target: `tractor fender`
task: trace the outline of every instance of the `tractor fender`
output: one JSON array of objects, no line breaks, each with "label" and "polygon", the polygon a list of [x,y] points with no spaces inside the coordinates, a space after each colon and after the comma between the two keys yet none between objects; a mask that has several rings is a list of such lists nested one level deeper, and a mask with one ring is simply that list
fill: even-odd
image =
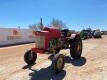
[{"label": "tractor fender", "polygon": [[74,33],[70,35],[70,39],[74,39],[77,35],[78,34],[74,34]]},{"label": "tractor fender", "polygon": [[70,35],[70,38],[71,40],[76,38],[81,36],[79,35],[81,34],[75,33],[74,33]]}]

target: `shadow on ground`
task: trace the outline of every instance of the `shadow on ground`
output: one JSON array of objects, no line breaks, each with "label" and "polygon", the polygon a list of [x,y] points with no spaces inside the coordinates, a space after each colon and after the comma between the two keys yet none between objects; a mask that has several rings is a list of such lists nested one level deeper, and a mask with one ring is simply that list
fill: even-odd
[{"label": "shadow on ground", "polygon": [[70,63],[75,66],[82,66],[86,64],[86,58],[84,57],[82,57],[78,59],[72,59],[68,56],[66,56],[65,59],[65,63]]},{"label": "shadow on ground", "polygon": [[[65,63],[70,63],[75,66],[83,66],[86,62],[86,58],[84,57],[82,57],[78,59],[73,59],[69,56],[65,56]],[[53,55],[49,56],[48,59],[50,59],[52,62],[53,56]]]},{"label": "shadow on ground", "polygon": [[[59,73],[55,73],[51,68],[51,66],[50,66],[46,68],[41,68],[40,70],[36,70],[32,69],[32,65],[30,66],[31,65],[26,65],[22,68],[24,69],[28,69],[32,71],[29,75],[30,77],[31,75],[31,79],[29,80],[63,80],[63,79],[65,76],[66,75],[66,71],[64,69],[63,71]],[[68,56],[66,56],[65,59],[65,63],[69,63],[73,65],[70,66],[74,65],[75,66],[83,66],[86,62],[86,58],[84,57],[80,57],[82,58],[75,60],[76,59],[72,59]],[[52,60],[52,56],[51,56],[48,58]]]},{"label": "shadow on ground", "polygon": [[63,80],[64,76],[65,78],[66,72],[65,70],[64,72],[64,70],[59,73],[55,73],[51,68],[50,66],[46,68],[41,68],[40,70],[36,70],[32,69],[32,66],[27,65],[22,68],[24,69],[28,69],[32,71],[34,72],[32,72],[28,75],[32,77],[31,78],[30,80]]}]

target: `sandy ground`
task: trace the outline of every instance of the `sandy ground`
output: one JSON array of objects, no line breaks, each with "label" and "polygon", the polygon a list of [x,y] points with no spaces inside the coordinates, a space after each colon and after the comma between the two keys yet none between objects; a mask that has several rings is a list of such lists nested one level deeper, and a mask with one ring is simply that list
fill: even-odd
[{"label": "sandy ground", "polygon": [[[24,62],[23,57],[25,51],[30,49],[30,48],[34,47],[34,43],[32,44],[28,44],[15,46],[9,47],[0,48],[0,80],[107,80],[107,36],[103,36],[103,39],[94,39],[84,40],[83,43],[83,51],[81,59],[77,60],[74,60],[69,57],[69,54],[68,55],[65,62],[66,62],[64,70],[61,73],[57,74],[52,71],[50,66],[52,61],[48,60],[49,55],[45,54],[38,54],[38,58],[35,65],[31,66],[29,66]],[[61,52],[65,53],[69,53],[69,51],[70,50],[64,50]]]}]

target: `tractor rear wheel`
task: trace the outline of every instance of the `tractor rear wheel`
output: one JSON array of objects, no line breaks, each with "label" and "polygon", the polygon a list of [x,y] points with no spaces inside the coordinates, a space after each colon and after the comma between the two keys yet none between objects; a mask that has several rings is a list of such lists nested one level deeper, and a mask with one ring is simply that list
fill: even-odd
[{"label": "tractor rear wheel", "polygon": [[52,69],[56,72],[58,73],[62,71],[64,67],[65,62],[64,61],[64,55],[62,54],[58,54],[60,53],[56,54],[53,58],[52,63]]},{"label": "tractor rear wheel", "polygon": [[79,59],[81,57],[82,51],[82,39],[80,37],[76,37],[76,38],[70,41],[70,54],[73,59]]},{"label": "tractor rear wheel", "polygon": [[37,58],[37,54],[33,52],[30,50],[26,52],[24,56],[24,60],[28,65],[32,65],[36,63],[35,62]]}]

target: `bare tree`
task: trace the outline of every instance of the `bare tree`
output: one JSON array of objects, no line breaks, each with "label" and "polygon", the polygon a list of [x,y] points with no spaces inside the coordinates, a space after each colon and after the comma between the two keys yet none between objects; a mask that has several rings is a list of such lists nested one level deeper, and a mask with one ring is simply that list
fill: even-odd
[{"label": "bare tree", "polygon": [[38,30],[42,30],[44,26],[42,22],[42,18],[41,18],[39,23],[35,24],[33,24],[29,25],[29,28],[32,29]]},{"label": "bare tree", "polygon": [[32,24],[28,26],[31,30],[32,29],[37,30],[38,28],[37,29],[37,24]]},{"label": "bare tree", "polygon": [[61,20],[57,19],[53,19],[51,22],[51,26],[58,27],[60,29],[67,28],[66,24]]}]

